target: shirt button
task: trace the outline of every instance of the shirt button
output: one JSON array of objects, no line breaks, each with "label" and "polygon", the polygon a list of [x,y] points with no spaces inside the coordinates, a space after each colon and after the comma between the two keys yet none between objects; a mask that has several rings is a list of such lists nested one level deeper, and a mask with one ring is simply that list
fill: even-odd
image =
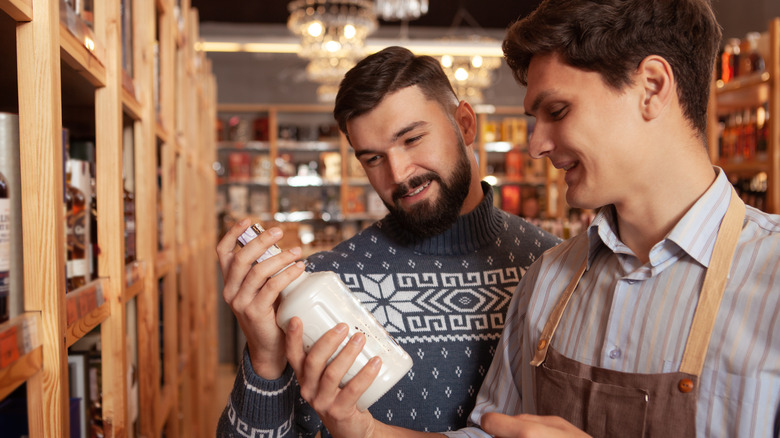
[{"label": "shirt button", "polygon": [[617,348],[612,350],[609,353],[609,357],[612,359],[619,359],[621,356],[621,350]]}]

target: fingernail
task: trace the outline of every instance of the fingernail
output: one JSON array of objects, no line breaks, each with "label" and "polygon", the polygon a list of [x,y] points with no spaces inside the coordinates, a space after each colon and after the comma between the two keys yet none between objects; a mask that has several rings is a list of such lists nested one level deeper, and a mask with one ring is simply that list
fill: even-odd
[{"label": "fingernail", "polygon": [[301,252],[301,248],[299,247],[294,247],[289,250],[290,253],[297,257],[300,256]]},{"label": "fingernail", "polygon": [[248,218],[244,218],[239,222],[239,226],[243,228],[244,228],[248,227],[250,223],[250,219]]},{"label": "fingernail", "polygon": [[349,340],[354,344],[358,344],[358,345],[363,343],[365,339],[365,335],[362,335],[364,334],[359,332],[352,336],[353,337]]},{"label": "fingernail", "polygon": [[273,227],[266,231],[267,232],[271,235],[275,237],[281,236],[282,234],[282,230],[279,228]]},{"label": "fingernail", "polygon": [[381,367],[381,359],[379,356],[375,356],[368,362],[368,366],[369,366],[372,368],[378,368],[380,365]]},{"label": "fingernail", "polygon": [[348,330],[348,326],[347,325],[343,323],[339,323],[335,328],[336,332],[340,334],[343,333],[344,333]]}]

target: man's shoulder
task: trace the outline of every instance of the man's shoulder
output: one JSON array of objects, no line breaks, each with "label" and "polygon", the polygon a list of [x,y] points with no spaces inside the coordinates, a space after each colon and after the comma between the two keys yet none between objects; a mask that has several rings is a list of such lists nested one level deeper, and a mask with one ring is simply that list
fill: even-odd
[{"label": "man's shoulder", "polygon": [[545,249],[553,247],[559,244],[562,240],[558,237],[544,230],[540,227],[519,216],[506,212],[495,207],[492,208],[500,215],[503,221],[504,232],[520,238],[533,239],[539,242],[541,246]]}]

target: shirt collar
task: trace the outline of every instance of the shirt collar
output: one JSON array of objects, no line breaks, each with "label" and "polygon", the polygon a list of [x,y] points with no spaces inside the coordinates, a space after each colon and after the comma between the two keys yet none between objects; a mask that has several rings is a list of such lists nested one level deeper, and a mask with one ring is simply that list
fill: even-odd
[{"label": "shirt collar", "polygon": [[[708,267],[713,250],[716,237],[722,220],[728,208],[732,187],[725,174],[719,167],[714,167],[717,175],[713,183],[685,214],[669,233],[664,240],[655,245],[650,252],[650,263],[654,266],[660,265],[669,257],[671,252],[678,248],[683,250],[703,266]],[[597,252],[602,246],[606,246],[614,253],[632,254],[631,250],[620,240],[617,233],[616,215],[612,205],[602,208],[588,228],[589,250],[588,254],[589,264]]]}]

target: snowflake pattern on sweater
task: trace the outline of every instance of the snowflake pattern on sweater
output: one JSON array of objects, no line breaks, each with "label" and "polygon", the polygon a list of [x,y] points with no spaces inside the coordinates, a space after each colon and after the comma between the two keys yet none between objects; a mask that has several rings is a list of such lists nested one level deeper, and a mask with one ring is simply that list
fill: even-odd
[{"label": "snowflake pattern on sweater", "polygon": [[[452,228],[442,234],[421,242],[405,243],[396,237],[402,234],[390,215],[329,251],[316,254],[308,259],[308,271],[335,271],[355,295],[412,357],[415,364],[404,378],[370,408],[372,415],[380,421],[397,426],[422,431],[448,431],[465,426],[480,386],[488,369],[504,324],[505,312],[515,287],[526,270],[545,250],[557,244],[559,240],[521,219],[494,208],[492,204],[492,190],[484,183],[485,197],[477,209],[459,218]],[[294,376],[289,366],[281,378],[273,382],[265,381],[253,373],[246,353],[229,402],[220,421],[218,436],[264,437],[313,436],[322,429],[323,438],[329,436],[314,411],[300,398]]]}]

